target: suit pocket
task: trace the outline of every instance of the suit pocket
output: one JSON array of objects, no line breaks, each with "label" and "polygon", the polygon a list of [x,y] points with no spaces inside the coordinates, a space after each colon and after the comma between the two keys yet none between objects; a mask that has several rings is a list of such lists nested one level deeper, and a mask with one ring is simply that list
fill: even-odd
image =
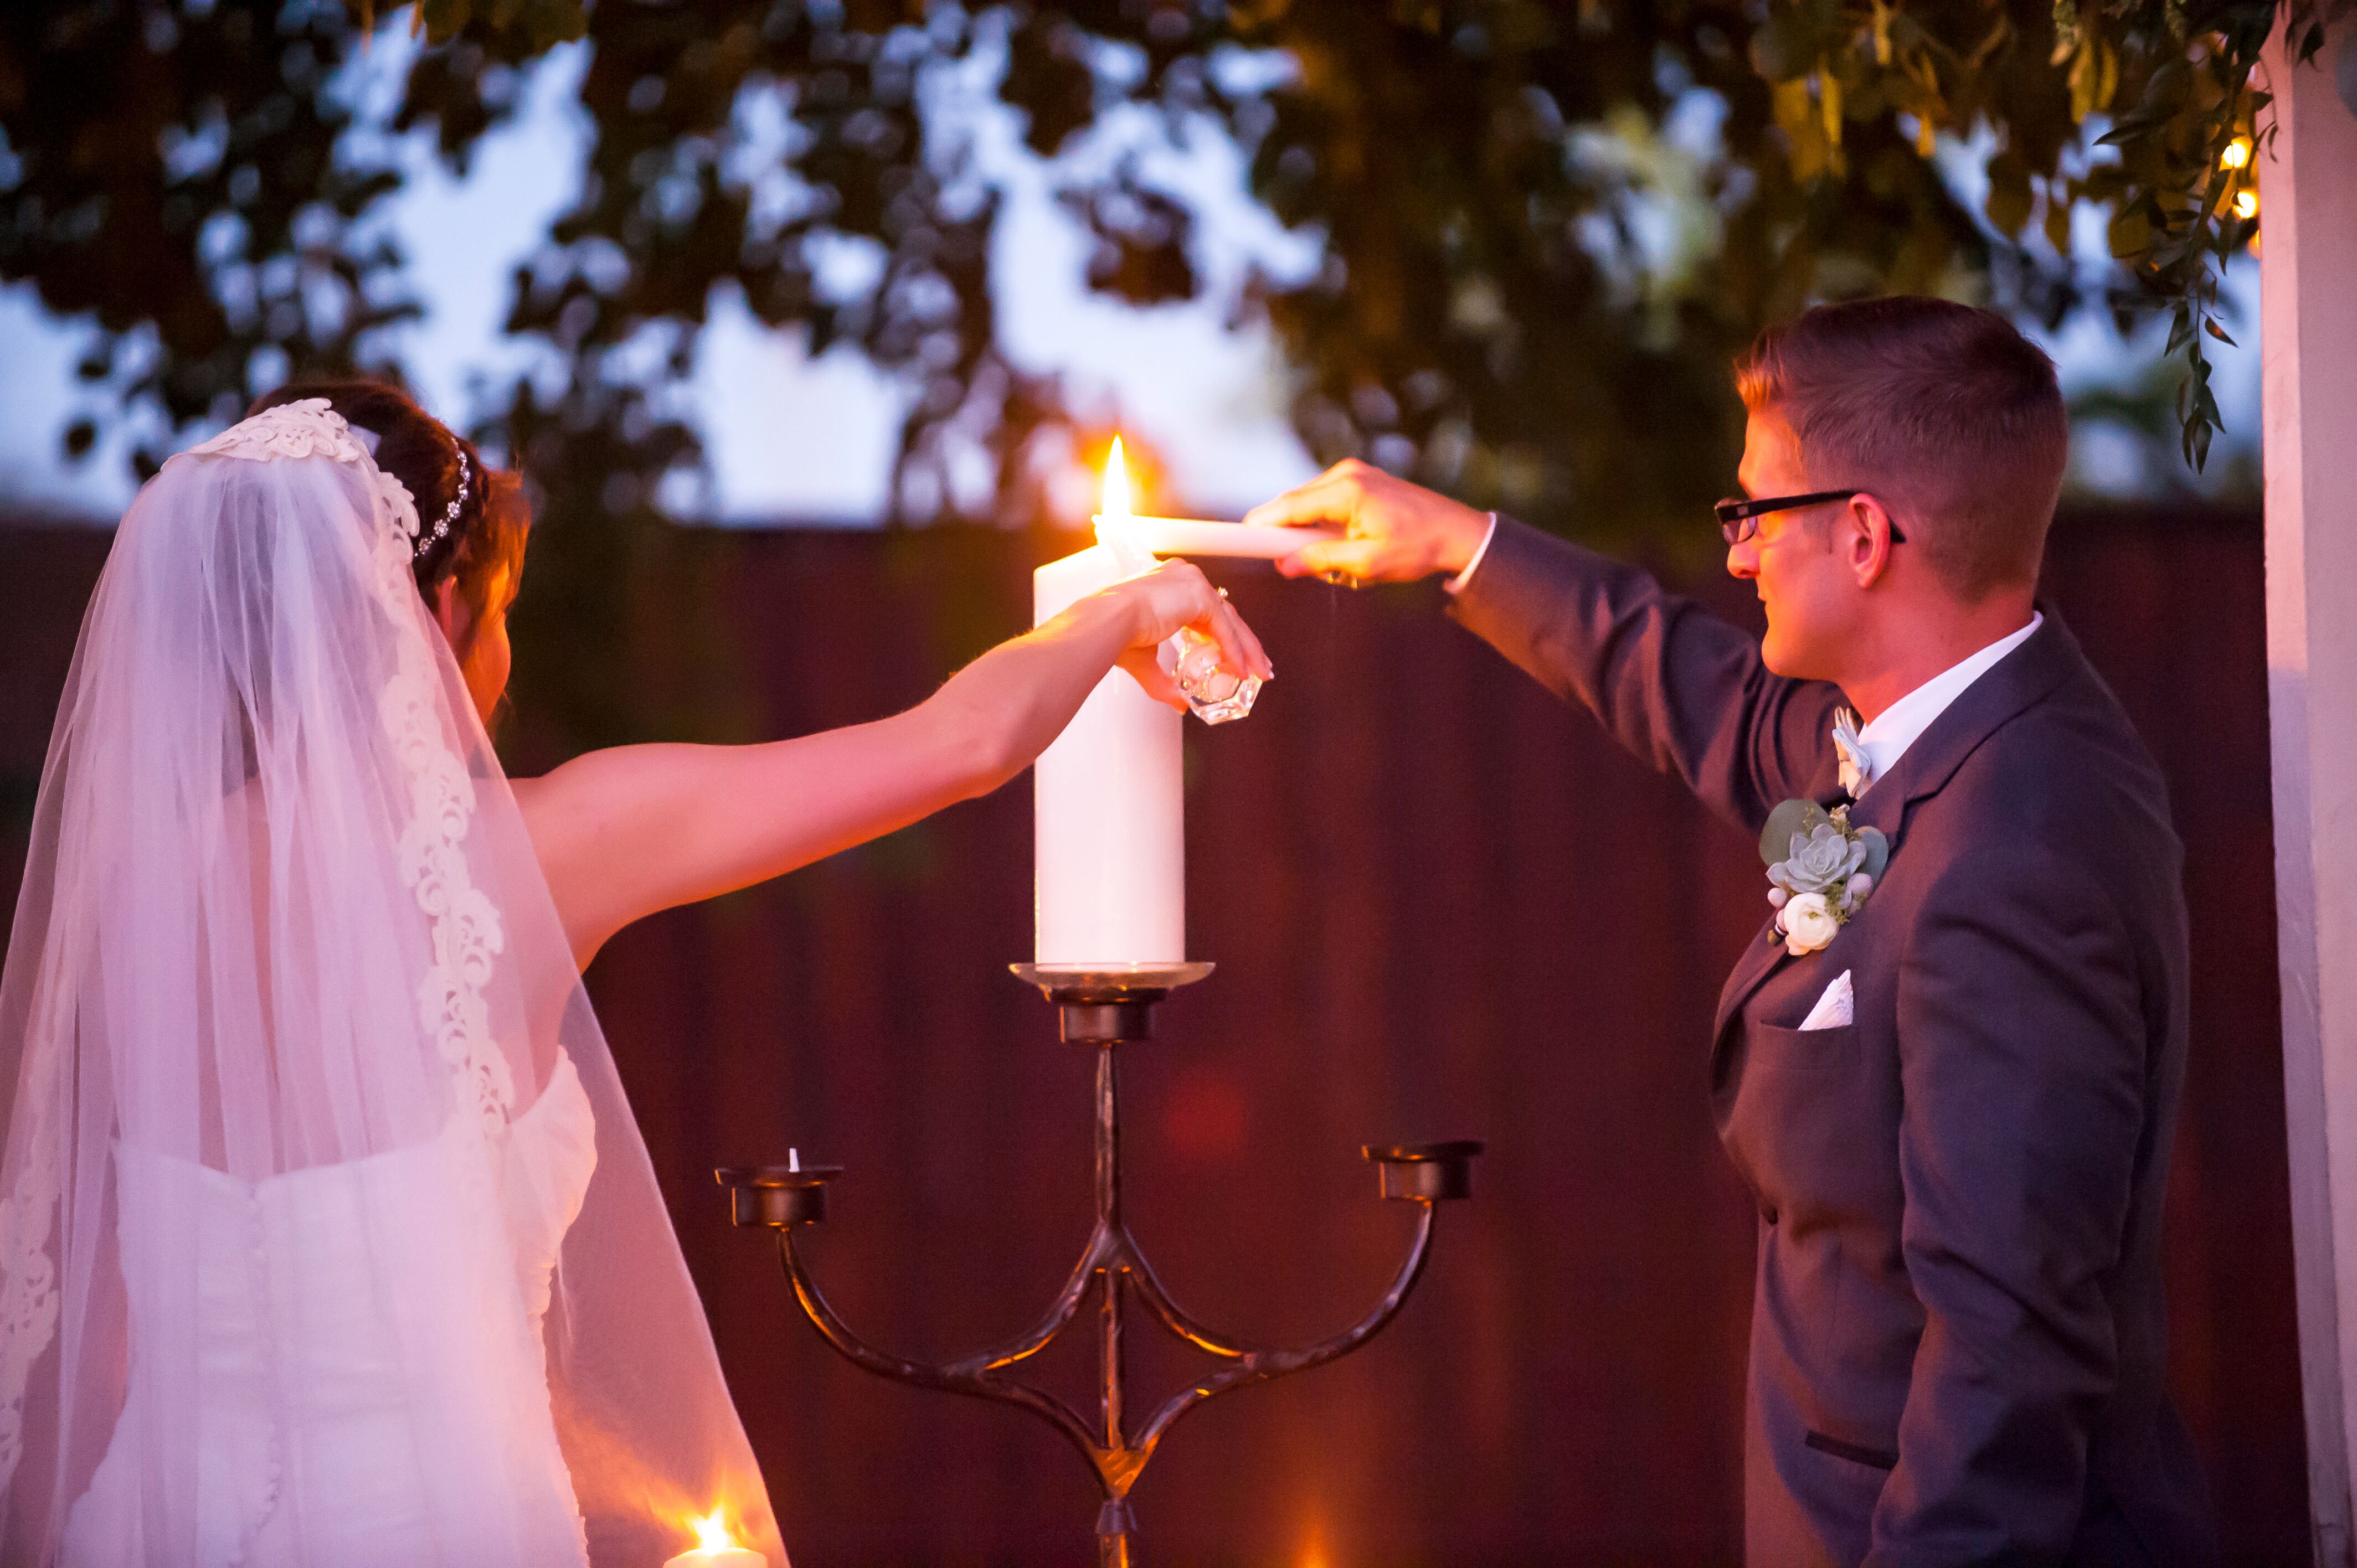
[{"label": "suit pocket", "polygon": [[1760,1071],[1824,1072],[1846,1069],[1855,1061],[1857,1052],[1857,1026],[1854,1024],[1807,1031],[1752,1022],[1748,1027],[1748,1056],[1746,1072]]}]

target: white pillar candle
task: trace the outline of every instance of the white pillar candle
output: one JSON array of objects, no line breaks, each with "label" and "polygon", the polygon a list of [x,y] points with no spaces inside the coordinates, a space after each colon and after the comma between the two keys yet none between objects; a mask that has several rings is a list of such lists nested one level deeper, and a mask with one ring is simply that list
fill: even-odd
[{"label": "white pillar candle", "polygon": [[[1103,679],[1062,733],[1035,764],[1035,875],[1036,963],[1047,968],[1097,969],[1169,965],[1185,961],[1184,836],[1182,789],[1182,714],[1150,698],[1127,671],[1116,668]],[[1043,624],[1075,601],[1135,574],[1135,562],[1102,544],[1043,565],[1035,571],[1035,625]]]}]

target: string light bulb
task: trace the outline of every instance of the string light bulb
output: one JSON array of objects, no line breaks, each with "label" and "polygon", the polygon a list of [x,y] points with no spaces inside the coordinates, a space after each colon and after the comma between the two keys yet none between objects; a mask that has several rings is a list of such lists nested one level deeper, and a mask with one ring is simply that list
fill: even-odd
[{"label": "string light bulb", "polygon": [[2259,209],[2259,199],[2256,191],[2245,189],[2236,194],[2233,202],[2233,210],[2238,218],[2246,220],[2256,218]]},{"label": "string light bulb", "polygon": [[2252,145],[2248,138],[2237,137],[2228,144],[2221,155],[2221,166],[2229,169],[2239,169],[2248,166],[2252,153]]}]

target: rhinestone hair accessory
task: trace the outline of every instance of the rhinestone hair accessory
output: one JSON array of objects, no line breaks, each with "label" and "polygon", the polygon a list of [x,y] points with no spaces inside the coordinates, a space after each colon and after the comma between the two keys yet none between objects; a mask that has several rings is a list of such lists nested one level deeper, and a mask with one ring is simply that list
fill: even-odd
[{"label": "rhinestone hair accessory", "polygon": [[470,461],[463,446],[457,448],[460,462],[461,477],[457,493],[432,528],[420,532],[413,552],[413,559],[421,557],[447,535],[470,493],[472,473]]}]

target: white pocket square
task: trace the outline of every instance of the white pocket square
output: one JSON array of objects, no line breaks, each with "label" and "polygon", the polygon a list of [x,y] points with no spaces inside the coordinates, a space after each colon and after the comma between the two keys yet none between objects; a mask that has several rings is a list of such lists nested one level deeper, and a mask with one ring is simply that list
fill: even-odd
[{"label": "white pocket square", "polygon": [[1846,970],[1829,984],[1799,1027],[1803,1031],[1813,1031],[1848,1026],[1854,1022],[1854,996],[1851,972]]}]

